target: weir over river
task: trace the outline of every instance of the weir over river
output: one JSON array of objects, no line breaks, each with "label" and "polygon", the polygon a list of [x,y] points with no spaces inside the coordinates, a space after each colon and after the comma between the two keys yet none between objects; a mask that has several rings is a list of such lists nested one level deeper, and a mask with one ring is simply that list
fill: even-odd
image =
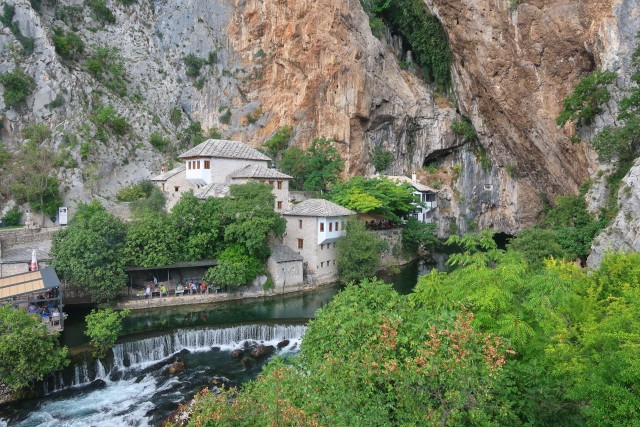
[{"label": "weir over river", "polygon": [[[158,426],[179,404],[187,401],[204,387],[213,387],[211,380],[240,384],[256,377],[267,359],[248,360],[231,356],[232,350],[260,343],[280,348],[274,353],[280,355],[295,354],[299,349],[308,319],[312,318],[317,310],[331,300],[341,288],[337,285],[315,291],[260,300],[236,301],[215,305],[170,307],[134,312],[124,320],[124,335],[105,359],[77,362],[39,386],[42,397],[24,400],[0,407],[0,426]],[[402,268],[397,275],[380,275],[402,293],[410,293],[418,276],[427,272],[434,265],[416,262]],[[67,324],[62,342],[71,347],[85,344],[83,313],[74,313]],[[168,367],[178,359],[184,361],[184,371],[168,374]]]}]

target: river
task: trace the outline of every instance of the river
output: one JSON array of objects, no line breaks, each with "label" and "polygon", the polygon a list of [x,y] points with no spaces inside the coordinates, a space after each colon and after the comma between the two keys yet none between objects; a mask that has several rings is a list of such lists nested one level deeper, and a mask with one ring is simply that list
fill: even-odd
[{"label": "river", "polygon": [[[105,360],[76,363],[51,378],[43,387],[44,397],[24,400],[0,407],[0,426],[158,426],[179,404],[187,401],[213,379],[240,384],[256,377],[267,359],[256,360],[233,358],[230,352],[256,342],[280,347],[275,354],[285,355],[297,353],[308,320],[341,289],[337,285],[313,291],[264,299],[226,302],[222,304],[169,307],[133,312],[125,319],[123,335]],[[398,292],[405,294],[411,291],[419,276],[428,272],[434,265],[421,260],[408,264],[392,275],[381,273],[380,277],[394,285]],[[85,311],[71,311],[61,342],[70,347],[86,345],[87,340],[83,333]],[[169,365],[179,359],[184,361],[185,370],[173,375],[167,372]]]}]

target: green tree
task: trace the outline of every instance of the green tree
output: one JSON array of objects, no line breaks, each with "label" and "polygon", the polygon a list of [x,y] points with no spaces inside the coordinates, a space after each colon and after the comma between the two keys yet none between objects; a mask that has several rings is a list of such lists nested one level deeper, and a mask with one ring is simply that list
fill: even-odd
[{"label": "green tree", "polygon": [[12,174],[10,188],[14,197],[21,202],[28,202],[33,210],[42,212],[42,226],[44,226],[45,215],[52,217],[56,215],[58,208],[62,203],[62,198],[59,191],[59,183],[57,178],[54,174],[53,162],[55,157],[52,150],[43,144],[39,145],[30,141],[22,146],[18,154],[14,156],[11,168]]},{"label": "green tree", "polygon": [[310,147],[305,152],[296,147],[292,147],[284,151],[279,166],[283,172],[292,175],[294,179],[293,183],[295,188],[299,190],[314,191],[326,191],[330,185],[337,182],[344,167],[344,162],[340,156],[331,139],[323,138],[314,138]]},{"label": "green tree", "polygon": [[155,212],[147,210],[136,217],[130,225],[127,231],[123,252],[127,265],[146,267],[164,266],[174,263],[177,259],[176,249],[177,249],[178,234],[176,230],[165,214]]},{"label": "green tree", "polygon": [[16,69],[16,70],[2,74],[0,74],[0,82],[4,87],[3,97],[5,105],[11,108],[18,109],[24,105],[28,96],[35,90],[36,86],[35,80],[20,69]]},{"label": "green tree", "polygon": [[50,373],[60,369],[68,364],[66,347],[60,347],[57,334],[50,334],[38,316],[29,315],[25,310],[15,309],[10,305],[0,306],[0,381],[15,390],[31,386],[37,381],[41,380]]},{"label": "green tree", "polygon": [[406,249],[416,254],[419,249],[428,250],[433,250],[440,242],[436,235],[436,225],[433,223],[424,223],[412,217],[411,216],[403,228],[402,240],[403,246]]},{"label": "green tree", "polygon": [[499,338],[476,332],[471,324],[472,314],[447,313],[439,317],[413,308],[406,297],[401,297],[388,285],[376,280],[366,281],[341,291],[329,305],[319,310],[306,331],[299,358],[289,360],[276,359],[268,364],[257,381],[248,383],[240,393],[226,392],[221,394],[205,393],[197,396],[189,425],[199,425],[212,421],[221,426],[254,425],[375,426],[410,425],[509,425],[511,420],[509,407],[501,397],[502,371],[508,350]]},{"label": "green tree", "polygon": [[531,228],[520,231],[517,236],[508,243],[508,249],[517,251],[523,254],[526,260],[532,268],[538,269],[542,267],[545,259],[551,258],[560,259],[567,258],[567,254],[557,241],[557,236],[552,230],[537,228]]},{"label": "green tree", "polygon": [[73,31],[66,32],[61,28],[54,26],[52,40],[56,51],[63,59],[70,60],[78,60],[84,52],[84,43],[80,37]]},{"label": "green tree", "polygon": [[291,139],[293,129],[290,125],[286,125],[277,129],[274,133],[263,145],[266,149],[268,154],[275,160],[279,156],[282,151],[286,149]]},{"label": "green tree", "polygon": [[565,124],[569,121],[574,121],[578,126],[590,124],[596,116],[602,112],[602,105],[609,101],[611,96],[607,86],[612,83],[616,76],[616,72],[606,71],[597,71],[585,77],[580,80],[580,81],[575,87],[573,92],[563,100],[563,109],[557,118],[556,123],[561,126]]},{"label": "green tree", "polygon": [[392,163],[394,159],[394,154],[382,147],[375,147],[370,153],[371,160],[374,166],[376,172],[381,172],[387,169]]},{"label": "green tree", "polygon": [[174,206],[169,214],[169,220],[177,233],[178,239],[175,246],[178,260],[190,261],[197,260],[213,259],[222,250],[223,244],[221,237],[224,233],[219,216],[221,207],[227,202],[217,198],[209,198],[203,201],[198,200],[190,191],[183,194],[180,199]]},{"label": "green tree", "polygon": [[247,285],[262,272],[261,262],[247,253],[246,249],[239,245],[235,244],[227,247],[218,257],[216,266],[209,269],[205,275],[205,280],[225,286],[236,287]]},{"label": "green tree", "polygon": [[367,178],[356,176],[347,181],[333,185],[328,195],[330,200],[344,207],[360,213],[378,213],[395,222],[400,222],[404,215],[415,210],[420,201],[409,183],[397,183],[386,178]]},{"label": "green tree", "polygon": [[111,214],[96,200],[88,204],[79,204],[75,215],[67,227],[57,232],[53,239],[51,252],[52,258],[52,265],[65,281],[75,288],[88,291],[93,301],[98,302],[113,300],[120,292],[127,282],[124,266],[123,246],[126,234],[126,226],[122,221]]},{"label": "green tree", "polygon": [[[125,71],[124,60],[119,49],[106,46],[97,46],[94,50],[87,58],[85,62],[85,66],[87,70],[94,78],[105,86],[109,90],[121,97],[127,96],[127,79]],[[96,0],[102,3],[103,0]]]},{"label": "green tree", "polygon": [[375,234],[367,230],[362,222],[352,219],[347,222],[347,233],[338,239],[337,244],[337,264],[339,278],[344,283],[361,280],[363,278],[372,276],[377,272],[380,262],[380,255],[386,246],[385,242],[377,238]]},{"label": "green tree", "polygon": [[122,330],[122,320],[129,314],[129,310],[116,311],[111,309],[102,309],[98,310],[94,309],[85,317],[86,325],[85,335],[90,338],[94,356],[100,358],[106,356],[108,350],[113,347]]},{"label": "green tree", "polygon": [[224,228],[224,240],[226,244],[237,244],[243,246],[249,255],[260,260],[265,260],[270,254],[268,239],[270,233],[279,236],[284,233],[286,224],[283,218],[274,211],[275,198],[271,192],[271,188],[267,185],[254,182],[240,185],[231,185],[229,196],[221,206],[220,218]]}]

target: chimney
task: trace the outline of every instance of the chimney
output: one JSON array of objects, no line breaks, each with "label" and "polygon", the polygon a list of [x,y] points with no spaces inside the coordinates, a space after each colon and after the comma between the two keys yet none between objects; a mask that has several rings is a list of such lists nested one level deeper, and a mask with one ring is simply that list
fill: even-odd
[{"label": "chimney", "polygon": [[412,180],[413,182],[417,182],[417,175],[415,171],[413,172],[412,173]]}]

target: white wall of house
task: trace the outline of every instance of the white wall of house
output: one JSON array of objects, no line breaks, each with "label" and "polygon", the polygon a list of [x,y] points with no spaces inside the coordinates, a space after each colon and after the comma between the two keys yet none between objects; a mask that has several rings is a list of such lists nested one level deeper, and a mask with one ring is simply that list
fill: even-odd
[{"label": "white wall of house", "polygon": [[170,210],[178,201],[184,192],[195,189],[195,188],[187,178],[185,173],[179,173],[167,179],[167,181],[162,182],[155,181],[156,185],[164,192],[167,200],[167,210]]},{"label": "white wall of house", "polygon": [[344,228],[346,223],[346,217],[333,217],[329,218],[317,218],[317,223],[318,235],[317,244],[330,243],[334,242],[341,236],[345,234]]},{"label": "white wall of house", "polygon": [[273,292],[277,294],[278,293],[288,289],[288,288],[298,286],[303,284],[303,261],[288,261],[276,263],[273,258],[269,258],[267,265],[270,273],[274,282],[274,287]]},{"label": "white wall of house", "polygon": [[190,181],[194,185],[199,186],[210,184],[212,181],[212,162],[210,158],[194,158],[186,160],[185,165],[186,179]]},{"label": "white wall of house", "polygon": [[413,194],[417,196],[422,201],[425,206],[416,206],[416,210],[414,211],[413,216],[419,221],[427,223],[432,223],[434,219],[434,214],[437,207],[437,201],[435,193],[429,192],[425,192],[416,190]]},{"label": "white wall of house", "polygon": [[212,161],[212,182],[221,183],[225,183],[228,177],[231,173],[236,171],[249,165],[254,165],[268,168],[269,162],[265,160],[228,159],[224,158],[214,158]]}]

